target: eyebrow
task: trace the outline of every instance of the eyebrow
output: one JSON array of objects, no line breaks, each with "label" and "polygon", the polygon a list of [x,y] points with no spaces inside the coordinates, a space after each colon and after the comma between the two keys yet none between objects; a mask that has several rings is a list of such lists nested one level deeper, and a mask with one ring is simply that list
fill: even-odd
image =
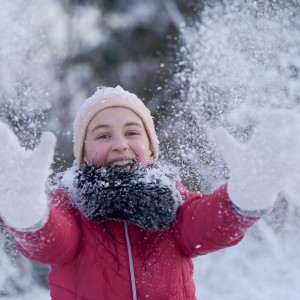
[{"label": "eyebrow", "polygon": [[[98,129],[103,128],[110,128],[111,126],[107,124],[101,124],[97,125],[90,131],[93,132]],[[138,123],[136,122],[129,122],[124,125],[126,127],[133,126],[137,126],[141,128],[143,127]]]},{"label": "eyebrow", "polygon": [[128,127],[129,126],[135,126],[142,127],[139,123],[135,122],[129,122],[130,123],[126,123],[124,126]]}]

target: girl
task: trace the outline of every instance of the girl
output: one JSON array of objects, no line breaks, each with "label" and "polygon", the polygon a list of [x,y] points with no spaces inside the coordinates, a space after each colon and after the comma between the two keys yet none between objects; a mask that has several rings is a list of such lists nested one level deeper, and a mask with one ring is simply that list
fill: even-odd
[{"label": "girl", "polygon": [[[52,300],[144,299],[151,300],[170,299],[196,299],[191,258],[237,244],[261,215],[271,208],[276,194],[296,172],[300,143],[290,143],[290,138],[299,131],[299,126],[289,120],[298,117],[290,111],[277,112],[266,119],[261,128],[246,146],[241,147],[222,130],[215,131],[214,138],[224,154],[231,174],[230,180],[211,194],[201,195],[188,191],[176,178],[157,163],[159,146],[150,112],[135,95],[117,87],[98,89],[94,95],[85,101],[79,110],[74,122],[74,155],[77,163],[60,177],[60,187],[46,196],[44,190],[53,156],[55,137],[49,133],[43,134],[39,147],[32,152],[23,150],[14,135],[3,123],[0,127],[1,137],[8,142],[1,145],[0,165],[4,168],[0,176],[1,187],[0,211],[3,220],[16,239],[17,247],[23,255],[33,260],[50,265],[49,284]],[[281,125],[287,128],[286,137],[279,136],[276,131]],[[276,161],[271,150],[278,145],[277,152],[286,149]],[[281,170],[281,176],[276,176],[276,169]],[[261,150],[258,157],[255,148]],[[269,144],[265,145],[265,139],[269,139]],[[294,162],[287,162],[287,157]]]}]

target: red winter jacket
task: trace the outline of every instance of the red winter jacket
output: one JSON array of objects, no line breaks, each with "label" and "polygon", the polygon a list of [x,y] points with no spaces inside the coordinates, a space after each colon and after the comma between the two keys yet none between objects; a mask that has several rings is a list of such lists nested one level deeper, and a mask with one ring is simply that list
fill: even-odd
[{"label": "red winter jacket", "polygon": [[[50,195],[53,199],[49,219],[43,228],[35,232],[27,233],[13,232],[16,239],[19,250],[28,258],[51,265],[51,272],[49,276],[49,283],[52,300],[121,300],[134,299],[132,290],[136,290],[138,300],[196,299],[193,278],[193,266],[191,258],[237,244],[250,226],[254,224],[257,219],[245,217],[238,214],[233,207],[228,197],[225,185],[209,195],[200,195],[190,192],[178,183],[178,188],[185,202],[178,212],[176,223],[169,229],[158,232],[147,232],[134,225],[119,221],[107,221],[100,224],[88,221],[71,207],[68,203],[68,197],[61,189]],[[130,272],[129,257],[132,257],[133,268],[134,272]],[[126,241],[126,229],[128,229],[128,241]]]}]

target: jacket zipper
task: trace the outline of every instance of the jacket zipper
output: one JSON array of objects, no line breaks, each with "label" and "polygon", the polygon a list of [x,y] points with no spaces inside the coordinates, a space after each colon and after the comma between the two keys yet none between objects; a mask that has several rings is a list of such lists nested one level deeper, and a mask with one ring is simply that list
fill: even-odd
[{"label": "jacket zipper", "polygon": [[137,300],[136,286],[134,270],[133,259],[131,246],[129,237],[128,226],[127,222],[124,222],[125,233],[127,249],[128,251],[128,257],[129,261],[130,275],[132,292],[133,298],[131,299],[136,300]]}]

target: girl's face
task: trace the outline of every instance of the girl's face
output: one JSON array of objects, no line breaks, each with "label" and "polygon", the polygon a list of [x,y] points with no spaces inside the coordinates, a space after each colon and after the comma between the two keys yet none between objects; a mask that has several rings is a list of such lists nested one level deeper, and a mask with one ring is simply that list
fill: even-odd
[{"label": "girl's face", "polygon": [[94,116],[88,126],[84,146],[84,161],[88,164],[94,164],[98,166],[130,169],[138,166],[145,167],[153,162],[153,154],[150,148],[150,144],[148,136],[142,121],[134,112],[129,109],[121,107],[110,107],[102,110]]}]

